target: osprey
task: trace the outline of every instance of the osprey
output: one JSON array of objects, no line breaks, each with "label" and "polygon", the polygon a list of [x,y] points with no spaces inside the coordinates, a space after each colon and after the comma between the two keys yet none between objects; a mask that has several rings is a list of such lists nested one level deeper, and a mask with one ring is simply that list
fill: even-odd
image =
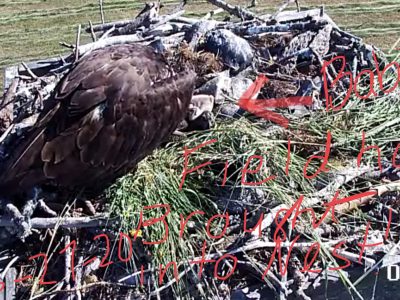
[{"label": "osprey", "polygon": [[84,56],[68,74],[63,77],[56,87],[50,99],[45,102],[45,106],[36,123],[16,146],[0,172],[0,194],[10,194],[28,190],[45,183],[53,183],[63,188],[100,192],[119,177],[134,169],[138,162],[148,155],[171,134],[186,115],[193,93],[195,82],[195,72],[188,70],[176,71],[161,54],[156,53],[152,47],[134,44],[123,44],[110,46],[94,51]]}]

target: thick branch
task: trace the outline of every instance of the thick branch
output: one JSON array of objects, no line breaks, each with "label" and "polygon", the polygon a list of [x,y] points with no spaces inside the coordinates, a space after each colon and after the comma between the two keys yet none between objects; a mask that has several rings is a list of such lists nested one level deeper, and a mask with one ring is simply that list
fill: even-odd
[{"label": "thick branch", "polygon": [[80,56],[90,51],[91,51],[111,45],[129,43],[133,43],[143,41],[145,40],[141,38],[136,35],[137,34],[131,34],[133,35],[115,36],[111,37],[96,41],[96,42],[91,43],[83,45],[79,47],[79,54]]},{"label": "thick branch", "polygon": [[[57,226],[64,228],[78,228],[97,227],[104,226],[108,225],[113,222],[109,217],[102,215],[104,216],[90,217],[80,217],[58,218],[31,218],[31,228],[42,229],[53,228]],[[0,227],[14,227],[15,223],[9,218],[2,217],[0,220]]]}]

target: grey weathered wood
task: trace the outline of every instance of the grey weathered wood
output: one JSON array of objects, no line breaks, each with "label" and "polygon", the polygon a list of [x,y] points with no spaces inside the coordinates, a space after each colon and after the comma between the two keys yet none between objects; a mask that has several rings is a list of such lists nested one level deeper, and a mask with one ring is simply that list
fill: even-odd
[{"label": "grey weathered wood", "polygon": [[[78,228],[97,227],[104,226],[113,222],[109,217],[102,215],[103,216],[85,217],[70,217],[61,219],[56,217],[54,218],[33,218],[29,221],[31,221],[31,227],[39,229],[53,228],[58,225],[61,228]],[[15,223],[11,219],[3,216],[0,220],[0,227],[14,227]]]},{"label": "grey weathered wood", "polygon": [[[70,55],[65,55],[61,57],[56,57],[47,59],[28,62],[26,64],[33,73],[39,77],[49,75],[49,73],[62,67],[66,64],[73,62],[73,57]],[[10,68],[16,68],[13,72],[10,76],[25,75],[29,76],[28,72],[25,69],[21,64],[17,65]]]},{"label": "grey weathered wood", "polygon": [[145,32],[144,36],[151,36],[160,37],[170,35],[175,33],[182,32],[182,31],[184,27],[188,27],[190,25],[179,23],[175,23],[169,22],[171,23],[164,24],[160,26]]},{"label": "grey weathered wood", "polygon": [[4,95],[4,98],[0,100],[0,109],[2,109],[2,108],[10,103],[11,103],[12,99],[13,98],[15,94],[19,83],[19,79],[14,77],[14,78],[11,79],[11,84],[5,88],[6,91]]},{"label": "grey weathered wood", "polygon": [[220,0],[206,0],[210,3],[214,5],[223,9],[231,14],[236,16],[244,20],[247,20],[258,19],[258,18],[255,14],[250,11],[239,6],[234,6],[229,4],[224,1]]},{"label": "grey weathered wood", "polygon": [[234,29],[235,33],[247,35],[251,36],[267,32],[285,32],[298,30],[301,31],[309,31],[307,30],[315,31],[321,28],[328,23],[324,20],[321,20],[317,22],[300,22],[288,24],[268,25],[265,24],[253,26],[249,26],[246,28],[242,28]]},{"label": "grey weathered wood", "polygon": [[17,274],[17,272],[15,268],[10,268],[6,274],[5,281],[6,286],[5,291],[5,300],[15,300],[16,298],[16,292],[14,279],[15,281]]},{"label": "grey weathered wood", "polygon": [[132,43],[142,41],[144,40],[135,34],[131,34],[133,35],[114,36],[83,45],[79,47],[79,56],[81,56],[86,53],[91,51],[111,45],[128,43]]},{"label": "grey weathered wood", "polygon": [[9,89],[8,88],[11,84],[13,80],[18,74],[18,66],[12,66],[5,68],[4,74],[4,78],[3,89],[5,90]]},{"label": "grey weathered wood", "polygon": [[126,19],[124,20],[117,21],[115,22],[111,22],[103,24],[97,25],[92,25],[92,28],[88,27],[84,30],[88,33],[91,33],[91,31],[96,32],[103,32],[108,30],[112,28],[113,27],[118,28],[126,26],[135,22],[137,21],[134,19]]},{"label": "grey weathered wood", "polygon": [[[338,27],[334,21],[324,12],[323,12],[321,16],[321,8],[316,8],[318,9],[312,9],[304,11],[299,11],[301,12],[291,10],[289,11],[283,11],[279,13],[274,16],[274,20],[278,23],[284,23],[304,20],[305,19],[315,19],[313,20],[323,19],[325,20],[335,28],[339,28]],[[262,15],[261,18],[266,20],[271,18],[273,16],[269,14],[265,15]]]}]

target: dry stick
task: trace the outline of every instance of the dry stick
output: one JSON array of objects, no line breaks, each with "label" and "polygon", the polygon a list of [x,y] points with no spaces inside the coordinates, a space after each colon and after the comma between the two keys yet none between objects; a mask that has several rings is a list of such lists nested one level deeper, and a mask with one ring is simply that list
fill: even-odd
[{"label": "dry stick", "polygon": [[[329,247],[329,249],[333,254],[334,250],[337,254],[339,254],[345,258],[346,258],[355,263],[360,263],[359,260],[359,255],[345,250],[340,249],[336,249],[333,247]],[[369,267],[373,266],[376,262],[374,259],[366,257],[362,257],[362,258],[365,262],[365,264],[368,268]]]},{"label": "dry stick", "polygon": [[302,11],[301,10],[299,3],[299,1],[297,0],[295,0],[296,7],[298,12]]},{"label": "dry stick", "polygon": [[[279,298],[283,300],[286,300],[288,295],[287,292],[287,291],[281,289],[279,292]],[[287,284],[287,279],[288,272],[286,272],[282,275],[281,273],[281,281],[284,286],[288,285]],[[289,226],[288,231],[287,239],[290,240],[292,236],[293,228]],[[287,254],[285,254],[290,256],[290,253]],[[289,267],[288,265],[287,268]]]},{"label": "dry stick", "polygon": [[[198,19],[186,17],[180,16],[181,17],[177,17],[170,20],[173,22],[176,22],[181,23],[188,24],[192,25],[198,22]],[[218,22],[217,20],[216,22]]]},{"label": "dry stick", "polygon": [[377,263],[370,268],[364,272],[364,274],[355,281],[353,285],[356,286],[363,281],[365,277],[366,277],[373,271],[377,268],[378,268],[381,263],[383,262],[384,258],[388,255],[394,254],[398,247],[399,248],[400,246],[400,241],[392,247],[387,254],[380,259]]},{"label": "dry stick", "polygon": [[4,95],[3,99],[0,105],[0,109],[2,109],[2,108],[10,103],[16,92],[17,88],[19,84],[19,78],[14,78],[11,83],[7,91]]},{"label": "dry stick", "polygon": [[78,26],[76,38],[75,49],[75,61],[78,61],[79,57],[79,46],[80,42],[81,28],[81,24],[78,25]]},{"label": "dry stick", "polygon": [[[307,207],[311,207],[318,203],[321,199],[318,195],[319,193],[323,193],[325,196],[329,196],[330,193],[335,192],[334,189],[338,189],[342,185],[368,172],[368,170],[366,167],[358,170],[350,169],[345,169],[348,171],[341,171],[340,176],[344,176],[344,178],[337,179],[331,184],[317,193],[318,194],[314,196],[304,198],[303,204]],[[337,211],[341,213],[345,213],[353,209],[358,207],[359,205],[369,203],[372,198],[376,196],[380,196],[387,192],[395,190],[400,190],[400,181],[396,181],[391,183],[375,187],[377,191],[377,195],[365,197],[351,202],[338,205],[335,207],[335,211]],[[283,209],[289,209],[288,205],[282,203],[281,205],[274,207],[269,214],[266,215],[262,221],[261,226],[261,231],[269,227],[274,221],[277,213]],[[332,221],[332,216],[331,218],[330,212],[324,220],[326,222]],[[258,238],[258,233],[254,230],[251,234],[254,238]]]},{"label": "dry stick", "polygon": [[89,19],[89,28],[93,43],[94,42],[96,42],[97,38],[93,29],[93,25],[91,21]]},{"label": "dry stick", "polygon": [[[159,293],[167,288],[173,284],[177,281],[175,277],[167,283],[165,284],[161,287],[156,290],[151,292],[149,296],[152,297],[153,297],[160,294]],[[191,266],[190,266],[185,269],[185,270],[178,274],[178,280],[180,280],[191,268]]]},{"label": "dry stick", "polygon": [[280,13],[289,5],[290,1],[291,0],[285,0],[284,3],[279,6],[277,10],[271,17],[271,19],[275,19],[278,14]]},{"label": "dry stick", "polygon": [[99,39],[100,40],[102,40],[108,37],[110,34],[112,32],[116,29],[114,25],[113,27],[112,27],[103,33]]},{"label": "dry stick", "polygon": [[39,209],[44,212],[48,214],[48,215],[53,217],[57,217],[57,213],[48,206],[43,199],[39,199],[38,202],[38,209]]},{"label": "dry stick", "polygon": [[16,281],[17,272],[16,268],[11,268],[9,272],[6,274],[4,282],[6,291],[5,292],[6,300],[11,300],[16,299],[16,286],[15,279]]},{"label": "dry stick", "polygon": [[303,203],[307,205],[307,206],[311,206],[315,205],[319,203],[321,199],[325,198],[326,199],[332,199],[339,188],[343,185],[355,179],[356,178],[361,176],[374,169],[367,166],[365,167],[352,167],[341,170],[336,174],[335,179],[324,188],[318,191],[315,196],[307,197],[305,198]]},{"label": "dry stick", "polygon": [[148,40],[150,40],[154,37],[150,36],[145,38],[141,38],[136,35],[137,34],[133,34],[131,35],[115,36],[103,39],[104,40],[99,40],[95,42],[83,45],[79,47],[79,55],[81,56],[91,51],[111,45],[140,42]]},{"label": "dry stick", "polygon": [[[337,211],[341,213],[345,213],[357,208],[362,205],[364,205],[370,203],[373,198],[381,196],[386,193],[389,192],[396,191],[400,191],[400,180],[396,180],[398,181],[394,181],[387,184],[382,184],[371,188],[370,191],[376,191],[376,194],[375,194],[371,196],[366,196],[354,201],[337,205],[335,211]],[[328,218],[324,220],[332,220],[332,218]]]},{"label": "dry stick", "polygon": [[[55,252],[51,251],[51,247],[56,238],[56,233],[60,226],[60,225],[64,218],[63,216],[68,213],[68,212],[74,204],[75,206],[76,198],[71,204],[67,204],[65,205],[63,210],[61,213],[59,218],[53,218],[57,221],[54,225],[54,232],[55,233],[51,234],[51,238],[46,252],[45,255],[51,259],[51,258]],[[32,299],[33,298],[39,283],[38,281],[34,281],[30,293],[30,299]],[[39,278],[41,277],[44,271],[44,262],[43,260],[42,266],[39,272],[38,277]],[[56,286],[55,288],[60,290],[63,284],[61,280]],[[60,242],[58,242],[55,247],[56,249],[60,243]]]},{"label": "dry stick", "polygon": [[222,8],[218,8],[218,9],[208,12],[208,13],[200,19],[205,20],[207,20],[214,16],[215,15],[223,12],[224,10]]},{"label": "dry stick", "polygon": [[[223,254],[231,254],[231,255],[239,253],[245,253],[253,250],[265,248],[276,248],[278,245],[276,242],[271,242],[258,240],[230,251],[222,251]],[[312,246],[315,242],[301,242],[292,244],[292,242],[285,242],[279,244],[279,246],[283,248],[286,247],[286,248],[290,247],[300,249],[307,249]],[[351,241],[355,240],[359,238],[359,236],[354,236],[350,238],[345,238],[338,240],[331,240],[323,243],[324,246],[328,246],[335,245],[341,242],[346,241]],[[205,255],[205,259],[215,259],[222,255],[215,253]],[[201,257],[197,257],[192,260],[193,261],[197,260],[202,258]]]},{"label": "dry stick", "polygon": [[76,300],[80,300],[82,299],[82,295],[80,290],[79,289],[81,288],[82,284],[81,284],[83,276],[83,263],[84,259],[83,256],[80,256],[78,262],[76,269],[76,279],[75,283],[74,288],[77,289],[76,294]]},{"label": "dry stick", "polygon": [[67,62],[66,62],[64,57],[60,55],[58,56],[61,61],[62,61],[63,65],[67,64]]},{"label": "dry stick", "polygon": [[110,282],[106,282],[102,281],[103,282],[97,282],[88,284],[83,286],[79,288],[75,288],[67,290],[57,290],[49,292],[44,292],[44,293],[33,296],[30,299],[32,300],[50,296],[50,295],[66,293],[77,293],[75,292],[95,287],[100,287],[108,286],[121,287],[130,288],[134,287],[131,285],[116,283]]},{"label": "dry stick", "polygon": [[[172,284],[176,282],[176,280],[174,277],[173,279],[164,285],[160,288],[152,292],[151,291],[151,296],[155,296],[158,293],[172,285]],[[122,278],[118,280],[118,284],[119,283],[126,280],[141,274],[141,271],[139,271]],[[178,274],[178,280],[182,278],[182,276],[186,274],[191,268],[191,266],[190,266],[185,269],[185,270]],[[143,273],[147,273],[153,271],[150,269],[146,269],[148,270],[144,270]]]},{"label": "dry stick", "polygon": [[[318,19],[318,17],[321,17],[321,9],[319,8],[317,9],[312,9],[304,11],[298,12],[288,11],[284,11],[280,13],[276,16],[276,21],[279,23],[284,23],[292,21],[304,20],[307,18],[311,18]],[[333,27],[338,28],[337,26],[327,15],[323,15],[323,18],[327,20],[327,22],[333,25],[336,25]],[[264,14],[266,15],[261,15],[260,18],[265,20],[271,18],[271,14]]]},{"label": "dry stick", "polygon": [[0,132],[6,128],[5,132],[0,136],[0,143],[6,138],[13,128],[14,127],[13,120],[14,118],[13,113],[14,107],[13,100],[16,93],[17,88],[19,84],[19,78],[14,78],[11,83],[6,93],[5,94],[0,106],[0,121],[3,128],[0,128]]},{"label": "dry stick", "polygon": [[248,10],[244,9],[239,6],[234,6],[229,4],[222,0],[206,0],[210,3],[214,5],[223,9],[229,13],[238,17],[242,19],[247,20],[259,19],[255,14]]},{"label": "dry stick", "polygon": [[93,25],[92,28],[86,28],[85,31],[89,33],[92,30],[94,32],[104,31],[109,29],[115,26],[115,28],[118,28],[123,27],[130,24],[134,24],[138,21],[136,19],[132,20],[133,19],[126,19],[128,20],[124,20],[113,22],[97,25]]},{"label": "dry stick", "polygon": [[[61,228],[83,228],[104,226],[111,222],[108,216],[101,215],[103,216],[89,217],[68,217],[60,219],[61,218],[31,218],[31,227],[38,229],[46,229],[53,228],[58,225]],[[0,227],[14,227],[15,225],[10,218],[0,218]]]},{"label": "dry stick", "polygon": [[271,17],[271,19],[275,19],[277,15],[283,11],[289,4],[294,2],[296,3],[297,11],[298,12],[300,12],[300,7],[298,1],[299,0],[285,0],[285,1]]},{"label": "dry stick", "polygon": [[[125,281],[133,277],[135,277],[139,275],[141,275],[142,271],[138,271],[129,275],[119,279],[118,282],[121,283],[123,281]],[[143,274],[147,273],[151,271],[150,269],[147,269],[143,271]]]},{"label": "dry stick", "polygon": [[[259,240],[255,240],[257,241],[252,242],[233,250],[229,251],[223,251],[224,254],[235,254],[241,252],[245,252],[254,250],[262,248],[275,248],[279,245],[275,242],[271,242]],[[292,245],[291,242],[284,242],[279,244],[280,247],[285,248],[291,247],[296,248],[302,250],[307,249],[312,246],[315,242],[302,242],[296,243]],[[346,238],[338,240],[331,240],[323,243],[323,245],[335,245],[341,242],[346,241],[351,241],[359,238],[359,236],[354,236],[350,238]],[[218,257],[217,253],[211,254],[212,258]]]},{"label": "dry stick", "polygon": [[7,265],[3,271],[0,276],[1,280],[3,281],[5,277],[7,272],[12,266],[19,258],[19,256],[17,256],[13,258]]},{"label": "dry stick", "polygon": [[256,7],[258,5],[257,0],[252,0],[251,5],[248,7],[252,8],[250,7]]},{"label": "dry stick", "polygon": [[353,78],[356,78],[357,74],[357,72],[358,60],[357,55],[355,55],[353,61],[353,67],[352,65],[353,71]]},{"label": "dry stick", "polygon": [[100,11],[101,21],[103,25],[105,23],[104,16],[103,5],[103,1],[101,0],[99,0],[99,5]]},{"label": "dry stick", "polygon": [[[153,293],[152,295],[157,297],[157,300],[161,300],[160,294],[160,290],[158,289],[156,289]],[[154,271],[155,269],[154,266],[151,275],[153,282],[156,282],[155,276],[154,273],[155,273]],[[149,294],[150,294],[150,289],[151,291],[150,285],[149,283]],[[148,297],[149,300],[151,299],[151,295],[149,295],[149,299]]]},{"label": "dry stick", "polygon": [[76,47],[73,45],[69,44],[65,42],[59,42],[59,46],[60,44],[62,46],[70,49],[74,49]]},{"label": "dry stick", "polygon": [[[68,234],[64,236],[65,241],[64,244],[65,247],[69,247],[66,250],[64,256],[65,254],[64,264],[65,262],[64,271],[64,280],[66,288],[69,289],[71,288],[70,284],[71,266],[71,247],[67,246],[70,244],[70,235]],[[67,295],[67,300],[72,300],[72,299],[71,295]]]},{"label": "dry stick", "polygon": [[31,77],[31,78],[36,80],[38,78],[26,64],[25,62],[20,63],[22,64],[22,65]]},{"label": "dry stick", "polygon": [[[152,20],[155,18],[154,17],[158,16],[158,12],[159,6],[158,7],[157,5],[152,7],[147,11],[133,19],[134,20],[130,19],[107,23],[93,26],[93,31],[96,32],[102,31],[103,32],[113,27],[117,28],[115,29],[121,28],[126,26],[135,29],[141,27],[145,23],[150,21],[148,20]],[[86,32],[90,32],[90,28],[85,28]]]},{"label": "dry stick", "polygon": [[14,128],[14,124],[11,124],[11,126],[9,126],[5,132],[0,136],[0,144],[5,140],[8,135],[12,130]]},{"label": "dry stick", "polygon": [[[353,201],[341,204],[335,206],[334,212],[337,212],[341,214],[349,213],[351,211],[358,208],[359,206],[364,205],[371,203],[372,199],[376,197],[382,196],[384,194],[388,192],[395,191],[400,191],[400,180],[392,182],[386,184],[382,184],[371,188],[370,191],[376,191],[375,195],[367,196],[363,197]],[[323,221],[324,223],[328,223],[332,222],[333,218],[332,212],[329,212],[326,216]],[[316,198],[311,198],[312,201],[310,202],[305,201],[307,207],[312,206]],[[351,176],[347,178],[354,179],[360,175],[356,176]],[[344,183],[342,184],[346,183],[346,179]]]},{"label": "dry stick", "polygon": [[[271,279],[279,288],[286,292],[287,292],[287,288],[278,278],[272,271],[270,268],[267,272],[267,277]],[[250,256],[246,253],[244,253],[244,257],[249,260],[249,264],[253,264],[261,270],[266,270],[266,266],[255,260]]]},{"label": "dry stick", "polygon": [[169,22],[170,21],[179,17],[185,13],[185,10],[180,10],[168,15],[163,15],[156,18],[157,21],[155,22],[143,31],[144,34],[146,31],[150,31],[156,28]]}]

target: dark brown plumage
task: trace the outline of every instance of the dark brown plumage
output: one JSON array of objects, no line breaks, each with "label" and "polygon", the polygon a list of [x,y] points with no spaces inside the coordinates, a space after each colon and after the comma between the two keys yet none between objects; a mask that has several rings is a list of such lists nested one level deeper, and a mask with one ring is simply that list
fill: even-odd
[{"label": "dark brown plumage", "polygon": [[186,114],[194,90],[195,74],[190,70],[175,74],[173,68],[169,65],[161,54],[156,54],[151,47],[127,44],[111,46],[94,51],[84,57],[58,84],[52,97],[46,102],[45,107],[36,124],[16,147],[0,174],[0,191],[10,194],[26,190],[40,184],[50,182],[69,189],[81,189],[101,191],[116,179],[133,169],[137,163],[163,142],[174,130]]}]

